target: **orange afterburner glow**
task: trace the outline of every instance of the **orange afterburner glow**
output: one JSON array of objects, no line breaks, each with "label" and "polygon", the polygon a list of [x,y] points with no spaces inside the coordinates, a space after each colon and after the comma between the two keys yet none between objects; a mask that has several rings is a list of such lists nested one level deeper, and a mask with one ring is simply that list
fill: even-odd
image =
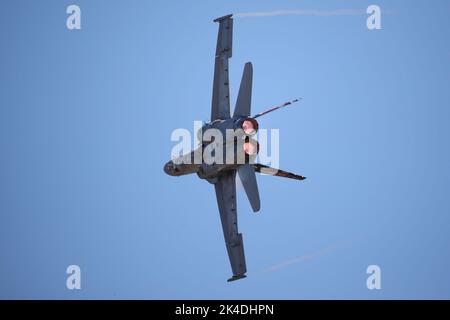
[{"label": "orange afterburner glow", "polygon": [[250,136],[256,134],[259,126],[257,121],[255,119],[251,118],[248,118],[242,122],[242,126],[241,127],[245,134]]},{"label": "orange afterburner glow", "polygon": [[259,150],[259,145],[257,141],[251,139],[251,140],[245,142],[243,145],[244,152],[248,155],[254,155],[258,154]]}]

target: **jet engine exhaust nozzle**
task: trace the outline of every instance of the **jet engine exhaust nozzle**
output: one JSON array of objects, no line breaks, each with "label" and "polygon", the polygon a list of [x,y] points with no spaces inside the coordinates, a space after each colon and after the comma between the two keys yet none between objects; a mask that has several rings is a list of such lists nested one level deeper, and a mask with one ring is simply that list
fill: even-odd
[{"label": "jet engine exhaust nozzle", "polygon": [[257,121],[253,118],[248,118],[244,120],[241,125],[241,128],[246,135],[248,136],[252,136],[256,134],[259,128],[259,125]]}]

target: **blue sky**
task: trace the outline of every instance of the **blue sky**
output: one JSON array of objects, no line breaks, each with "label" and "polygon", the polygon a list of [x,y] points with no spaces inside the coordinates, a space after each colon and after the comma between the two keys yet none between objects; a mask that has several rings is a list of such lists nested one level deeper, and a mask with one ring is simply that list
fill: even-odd
[{"label": "blue sky", "polygon": [[[311,299],[450,298],[450,202],[449,102],[450,64],[450,5],[449,1],[339,1],[55,1],[3,1],[0,12],[0,84],[0,298],[88,299],[105,298],[182,299]],[[209,119],[217,26],[212,19],[230,13],[298,9],[329,11],[341,9],[363,10],[375,3],[382,9],[382,30],[369,31],[366,26],[367,14],[327,16],[296,15],[234,19],[234,52],[230,64],[231,96],[234,104],[244,63],[251,60],[254,68],[253,111],[294,98],[305,98],[298,106],[270,114],[259,121],[263,128],[280,128],[280,167],[309,177],[303,182],[266,176],[258,177],[263,209],[254,215],[243,193],[238,196],[239,226],[243,235],[249,278],[231,283],[225,281],[231,274],[212,185],[193,176],[177,178],[166,176],[161,168],[170,157],[170,134],[174,128],[192,128],[193,121]],[[66,290],[66,268],[73,263],[82,267],[82,290]],[[67,30],[65,8],[75,2],[82,10],[81,30]],[[373,264],[380,265],[382,290],[366,289],[366,267]]]}]

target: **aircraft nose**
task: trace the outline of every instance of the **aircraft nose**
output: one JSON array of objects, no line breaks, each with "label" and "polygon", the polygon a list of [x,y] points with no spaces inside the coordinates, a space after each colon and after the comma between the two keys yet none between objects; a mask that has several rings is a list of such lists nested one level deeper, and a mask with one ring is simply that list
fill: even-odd
[{"label": "aircraft nose", "polygon": [[172,167],[172,161],[167,162],[164,166],[164,172],[169,175],[170,175],[174,174],[172,172],[173,165]]}]

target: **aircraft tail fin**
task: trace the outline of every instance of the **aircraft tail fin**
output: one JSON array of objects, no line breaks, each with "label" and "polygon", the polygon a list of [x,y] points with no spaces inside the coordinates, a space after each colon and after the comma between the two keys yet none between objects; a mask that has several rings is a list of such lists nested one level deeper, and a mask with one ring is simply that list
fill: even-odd
[{"label": "aircraft tail fin", "polygon": [[254,166],[249,164],[239,166],[237,171],[243,186],[252,208],[254,212],[258,212],[260,209],[260,200],[258,188]]},{"label": "aircraft tail fin", "polygon": [[265,174],[282,177],[299,180],[304,180],[307,178],[306,177],[289,172],[278,169],[272,168],[268,166],[260,164],[255,164],[253,165],[255,172]]},{"label": "aircraft tail fin", "polygon": [[242,116],[246,117],[250,116],[251,109],[251,105],[252,85],[253,70],[251,62],[246,62],[243,73],[237,100],[236,105],[234,111],[234,116]]}]

